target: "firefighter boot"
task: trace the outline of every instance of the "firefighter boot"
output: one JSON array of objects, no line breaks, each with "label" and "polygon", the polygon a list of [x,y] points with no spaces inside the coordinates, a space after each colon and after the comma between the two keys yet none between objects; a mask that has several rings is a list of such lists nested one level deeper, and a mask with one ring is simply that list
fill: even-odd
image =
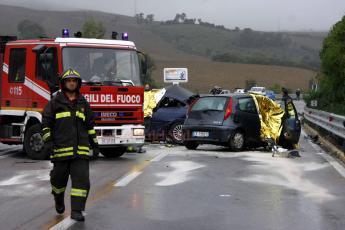
[{"label": "firefighter boot", "polygon": [[85,218],[82,213],[81,211],[73,211],[72,209],[71,215],[71,219],[75,219],[74,220],[83,222],[85,219]]},{"label": "firefighter boot", "polygon": [[54,195],[55,205],[56,210],[58,214],[63,214],[65,210],[64,197],[65,196],[58,195]]}]

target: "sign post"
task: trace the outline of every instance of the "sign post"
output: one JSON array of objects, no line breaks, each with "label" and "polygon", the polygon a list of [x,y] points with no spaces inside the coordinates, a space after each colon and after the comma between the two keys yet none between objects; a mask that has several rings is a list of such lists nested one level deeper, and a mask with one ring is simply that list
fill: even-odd
[{"label": "sign post", "polygon": [[172,84],[177,85],[180,83],[187,83],[188,81],[188,69],[186,68],[164,68],[164,82],[167,83],[174,83]]},{"label": "sign post", "polygon": [[315,107],[314,108],[318,106],[318,101],[316,100],[312,100],[311,103],[311,107]]}]

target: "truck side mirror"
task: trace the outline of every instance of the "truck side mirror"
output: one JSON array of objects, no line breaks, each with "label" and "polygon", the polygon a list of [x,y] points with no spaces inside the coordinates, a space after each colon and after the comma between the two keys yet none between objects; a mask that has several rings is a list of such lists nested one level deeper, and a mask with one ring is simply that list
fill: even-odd
[{"label": "truck side mirror", "polygon": [[142,68],[142,74],[146,76],[148,71],[148,65],[146,57],[144,61],[143,59],[141,64]]},{"label": "truck side mirror", "polygon": [[54,61],[54,57],[53,53],[49,53],[45,52],[39,55],[39,61],[40,61],[43,73],[42,73],[44,80],[46,80],[47,83],[52,93],[58,90],[59,86],[57,85],[55,80],[53,79],[57,77],[58,76],[53,76],[51,71],[53,67]]},{"label": "truck side mirror", "polygon": [[52,53],[43,53],[39,55],[40,62],[44,71],[46,72],[50,72],[48,71],[51,67],[53,62],[53,58],[54,58]]},{"label": "truck side mirror", "polygon": [[148,71],[148,60],[147,55],[139,51],[138,52],[140,62],[141,72],[142,75],[146,76]]}]

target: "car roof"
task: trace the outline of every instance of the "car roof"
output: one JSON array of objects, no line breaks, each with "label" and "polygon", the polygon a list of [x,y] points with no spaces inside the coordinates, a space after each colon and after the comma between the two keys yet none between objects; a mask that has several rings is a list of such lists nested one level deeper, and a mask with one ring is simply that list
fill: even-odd
[{"label": "car roof", "polygon": [[194,95],[196,95],[192,93],[192,92],[178,85],[172,85],[165,88],[166,92],[164,96],[170,98],[172,98],[178,100],[182,102],[184,102],[188,101],[188,99]]},{"label": "car roof", "polygon": [[228,94],[218,94],[214,95],[212,94],[208,94],[200,95],[200,98],[209,97],[224,97],[228,98],[232,97],[233,98],[237,98],[250,97],[250,94],[244,93],[232,93]]}]

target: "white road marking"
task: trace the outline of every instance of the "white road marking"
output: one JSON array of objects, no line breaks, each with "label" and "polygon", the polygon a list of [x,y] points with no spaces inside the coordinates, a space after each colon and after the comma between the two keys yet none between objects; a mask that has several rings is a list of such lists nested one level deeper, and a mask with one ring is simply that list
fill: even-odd
[{"label": "white road marking", "polygon": [[[124,187],[126,186],[132,181],[140,175],[143,173],[139,171],[135,171],[131,173],[118,180],[114,185],[114,187]],[[74,224],[77,222],[69,217],[68,217],[66,218],[54,226],[49,229],[50,230],[65,230],[69,228]],[[168,154],[158,154],[155,158],[150,161],[158,161],[160,160]]]},{"label": "white road marking", "polygon": [[50,169],[43,169],[41,170],[25,170],[17,172],[16,175],[13,176],[7,179],[1,180],[0,182],[0,186],[20,185],[23,184],[32,184],[39,181],[48,181],[50,177],[49,174]]},{"label": "white road marking", "polygon": [[231,195],[229,194],[226,194],[222,195],[218,195],[221,197],[231,197]]},{"label": "white road marking", "polygon": [[69,228],[74,224],[77,222],[69,217],[65,218],[65,219],[54,226],[48,229],[51,230],[65,230]]},{"label": "white road marking", "polygon": [[167,153],[161,153],[159,154],[150,161],[152,162],[158,162],[168,155],[170,154]]},{"label": "white road marking", "polygon": [[[308,141],[312,147],[317,153],[319,155],[327,161],[341,176],[345,178],[345,167],[341,164],[335,159],[330,155],[324,152],[319,146],[315,144],[310,140],[308,140]],[[302,129],[302,134],[303,136],[307,136],[307,135]]]},{"label": "white road marking", "polygon": [[[319,202],[327,201],[335,199],[335,198],[328,189],[316,184],[304,177],[305,169],[306,168],[318,170],[323,167],[316,167],[314,164],[310,167],[308,162],[304,163],[300,163],[290,159],[286,158],[273,158],[268,154],[264,154],[258,155],[254,153],[247,153],[246,157],[244,157],[241,159],[255,163],[247,167],[252,173],[252,175],[246,177],[238,178],[238,180],[247,182],[269,184],[280,186],[282,186],[299,191],[305,196],[314,199]],[[276,172],[273,175],[272,172]]]},{"label": "white road marking", "polygon": [[7,158],[14,155],[16,153],[10,153],[12,154],[7,154],[0,156],[0,160],[3,159]]},{"label": "white road marking", "polygon": [[124,187],[126,186],[137,177],[141,174],[142,174],[142,172],[136,171],[134,172],[133,172],[127,175],[118,181],[114,184],[114,187]]},{"label": "white road marking", "polygon": [[[69,228],[77,222],[77,221],[74,220],[69,217],[71,216],[66,217],[64,220],[63,220],[57,224],[50,228],[48,229],[51,230],[65,230]],[[83,215],[85,216],[88,214],[84,212]]]},{"label": "white road marking", "polygon": [[329,155],[322,152],[318,152],[320,153],[316,153],[321,156],[329,162],[333,167],[341,176],[345,178],[345,169],[343,165],[342,165],[332,157]]},{"label": "white road marking", "polygon": [[170,186],[178,184],[183,183],[191,179],[190,173],[195,170],[205,167],[205,165],[199,164],[192,161],[176,161],[169,163],[169,166],[174,169],[172,170],[174,171],[158,173],[155,175],[163,179],[161,181],[156,183],[157,186]]}]

